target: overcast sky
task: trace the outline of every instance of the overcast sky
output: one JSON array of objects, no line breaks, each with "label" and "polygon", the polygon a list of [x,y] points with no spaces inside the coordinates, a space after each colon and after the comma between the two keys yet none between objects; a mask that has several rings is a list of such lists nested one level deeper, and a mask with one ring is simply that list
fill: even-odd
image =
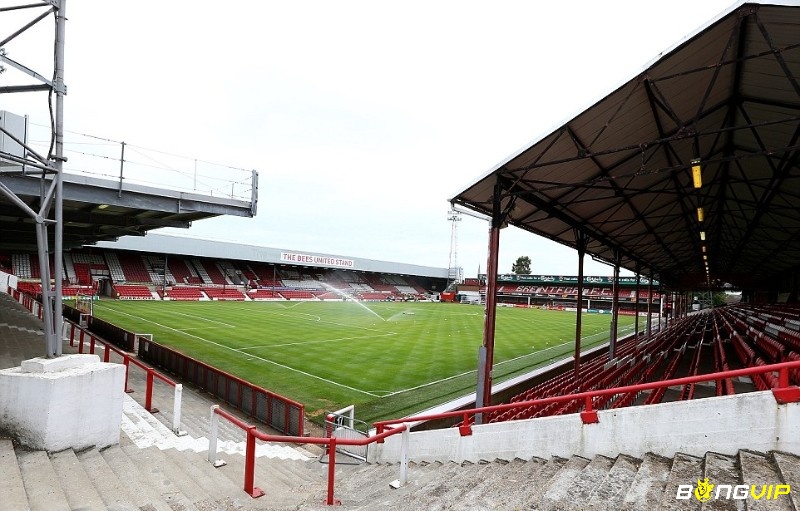
[{"label": "overcast sky", "polygon": [[[449,200],[503,160],[542,137],[638,73],[661,52],[671,48],[731,5],[730,0],[499,2],[441,1],[264,1],[212,2],[67,0],[65,129],[259,172],[258,214],[254,219],[226,217],[196,222],[184,235],[256,244],[299,251],[448,267],[452,224],[448,220]],[[534,274],[577,274],[576,252],[511,227],[501,233],[500,273],[508,273],[517,256],[530,256]],[[486,269],[488,223],[465,215],[458,225],[457,259],[468,277]],[[44,96],[5,94],[0,108],[31,116],[32,122],[46,122]],[[9,55],[23,60],[51,40],[48,32],[32,32],[5,47]],[[611,268],[587,259],[586,274],[609,275]],[[8,71],[0,76],[2,86],[16,75]]]}]

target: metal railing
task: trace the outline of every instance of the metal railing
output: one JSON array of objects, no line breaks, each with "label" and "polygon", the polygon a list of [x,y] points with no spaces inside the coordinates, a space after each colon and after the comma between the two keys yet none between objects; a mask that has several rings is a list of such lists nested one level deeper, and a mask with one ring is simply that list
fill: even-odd
[{"label": "metal railing", "polygon": [[[219,416],[223,417],[244,431],[246,435],[244,478],[243,490],[255,499],[265,495],[264,491],[254,485],[256,439],[268,442],[325,445],[330,454],[328,467],[327,482],[326,505],[336,505],[341,503],[334,499],[335,471],[337,445],[361,446],[381,441],[387,437],[400,433],[404,435],[404,445],[408,446],[408,427],[402,424],[387,430],[380,434],[361,439],[345,439],[314,437],[302,437],[271,435],[258,431],[255,426],[246,423],[218,406],[211,406],[211,429],[209,442],[208,461],[215,465],[217,461],[217,436]],[[401,484],[405,484],[407,471],[407,456],[405,462],[401,461],[401,473],[400,478]]]},{"label": "metal railing", "polygon": [[334,500],[334,476],[336,451],[337,445],[368,445],[374,443],[383,443],[384,439],[402,432],[400,474],[399,485],[404,485],[407,478],[409,431],[411,425],[419,422],[463,416],[463,423],[459,427],[460,436],[472,435],[471,419],[478,414],[489,414],[513,409],[579,400],[584,402],[585,409],[579,414],[584,424],[599,423],[599,418],[593,406],[593,399],[597,397],[643,391],[702,382],[719,381],[736,377],[764,374],[771,385],[773,394],[778,404],[800,402],[800,387],[790,385],[789,370],[800,369],[800,360],[767,365],[738,369],[635,385],[605,389],[458,411],[429,414],[375,422],[375,434],[360,440],[353,439],[288,437],[261,433],[253,426],[247,424],[216,406],[211,408],[212,426],[212,440],[209,448],[208,461],[214,463],[216,459],[216,416],[220,415],[247,432],[244,490],[254,498],[264,495],[263,491],[254,486],[255,439],[279,443],[307,443],[327,446],[330,457],[328,472],[328,491],[325,504],[332,505],[339,503]]},{"label": "metal railing", "polygon": [[284,433],[297,436],[304,436],[304,405],[251,383],[179,352],[144,338],[139,338],[138,357],[162,368],[205,391],[216,396],[229,405],[234,407],[256,420]]},{"label": "metal railing", "polygon": [[[112,352],[122,360],[122,364],[126,367],[124,389],[126,393],[134,392],[129,387],[129,374],[131,365],[141,368],[146,374],[145,409],[151,413],[157,413],[159,409],[152,407],[153,395],[153,386],[156,378],[173,388],[173,407],[172,430],[178,436],[185,434],[180,428],[182,401],[182,385],[156,371],[153,367],[147,366],[129,354],[119,349],[106,340],[102,339],[73,321],[65,317],[62,324],[62,340],[68,340],[71,347],[77,346],[78,353],[96,354],[98,344],[102,346],[103,353],[102,362],[110,362]],[[42,305],[32,297],[24,293],[9,289],[9,294],[19,303],[33,314],[42,319]]]},{"label": "metal railing", "polygon": [[[576,401],[584,401],[584,410],[579,414],[584,424],[599,423],[599,418],[593,406],[593,398],[621,394],[636,393],[644,391],[704,382],[721,381],[730,378],[763,374],[767,377],[776,400],[780,404],[800,401],[800,387],[790,385],[789,370],[800,369],[800,360],[731,370],[640,384],[594,390],[570,394],[464,410],[416,416],[401,419],[381,421],[373,423],[378,435],[388,426],[457,417],[464,418],[459,428],[461,436],[472,435],[471,421],[478,414],[493,414],[513,409]],[[777,371],[778,377],[773,376]]]},{"label": "metal railing", "polygon": [[124,388],[126,393],[134,392],[129,386],[129,375],[131,365],[139,368],[146,372],[145,409],[149,412],[154,414],[160,411],[153,406],[153,387],[156,379],[173,388],[173,405],[172,430],[176,435],[181,436],[185,434],[180,428],[182,403],[182,385],[160,373],[153,368],[144,364],[133,356],[118,349],[70,320],[65,318],[63,325],[63,338],[70,341],[70,346],[74,347],[77,340],[78,353],[82,354],[88,338],[88,354],[95,354],[97,343],[103,345],[103,362],[110,362],[110,357],[112,352],[122,359],[122,364],[126,367]]}]

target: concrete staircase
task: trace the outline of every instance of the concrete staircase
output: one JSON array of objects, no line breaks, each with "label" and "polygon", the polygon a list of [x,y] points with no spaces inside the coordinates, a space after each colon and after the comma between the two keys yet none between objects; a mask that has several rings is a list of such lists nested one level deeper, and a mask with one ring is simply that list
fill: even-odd
[{"label": "concrete staircase", "polygon": [[0,508],[4,511],[118,510],[165,511],[217,511],[271,509],[296,509],[307,500],[309,493],[323,495],[324,467],[317,462],[279,460],[275,463],[261,460],[257,463],[256,480],[268,495],[254,500],[242,490],[243,474],[243,456],[229,455],[228,465],[217,469],[207,462],[204,454],[191,451],[163,450],[152,446],[142,450],[123,436],[121,443],[99,451],[95,449],[77,452],[70,449],[56,453],[26,450],[13,445],[11,440],[0,438]]},{"label": "concrete staircase", "polygon": [[[800,457],[777,452],[763,454],[743,450],[732,456],[710,453],[701,458],[678,454],[671,459],[649,454],[640,459],[622,455],[614,459],[598,456],[590,460],[582,457],[501,461],[459,464],[453,463],[409,464],[409,484],[394,491],[387,484],[398,477],[398,465],[371,465],[355,468],[351,473],[338,476],[335,496],[342,501],[342,508],[357,510],[402,510],[406,511],[455,510],[625,511],[720,510],[782,511],[800,511]],[[678,485],[697,485],[697,481],[707,477],[715,485],[757,485],[756,492],[761,492],[761,485],[789,484],[793,493],[773,499],[755,499],[750,495],[744,500],[712,499],[702,503],[693,496],[687,500],[676,500]],[[320,504],[307,502],[300,509],[324,509]]]}]

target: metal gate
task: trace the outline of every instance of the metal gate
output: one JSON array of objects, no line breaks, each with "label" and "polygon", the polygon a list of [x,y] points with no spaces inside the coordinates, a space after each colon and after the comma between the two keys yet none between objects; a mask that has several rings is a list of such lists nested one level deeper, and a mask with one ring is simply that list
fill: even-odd
[{"label": "metal gate", "polygon": [[[352,408],[350,407],[334,412],[328,413],[325,420],[326,436],[344,439],[361,439],[369,436],[367,432],[369,428],[368,424],[354,418]],[[337,445],[336,452],[344,455],[356,462],[362,462],[366,461],[368,452],[368,445],[361,446],[341,445]],[[322,462],[327,462],[328,456],[327,452],[321,459]],[[337,463],[347,463],[347,461],[337,458]]]}]

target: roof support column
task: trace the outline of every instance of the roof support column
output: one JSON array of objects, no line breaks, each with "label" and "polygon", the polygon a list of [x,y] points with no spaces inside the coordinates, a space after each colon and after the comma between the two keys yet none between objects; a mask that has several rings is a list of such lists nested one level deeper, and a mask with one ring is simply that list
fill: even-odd
[{"label": "roof support column", "polygon": [[61,356],[63,352],[62,328],[63,320],[62,288],[63,262],[63,181],[62,177],[64,157],[64,97],[66,92],[64,82],[65,24],[66,20],[65,5],[67,0],[61,0],[56,16],[55,57],[55,98],[54,135],[54,153],[51,158],[56,171],[54,178],[56,185],[54,200],[54,214],[55,218],[54,233],[54,266],[55,296],[53,314],[53,322],[55,339],[54,356]]},{"label": "roof support column", "polygon": [[[493,357],[495,338],[496,304],[498,269],[498,261],[500,230],[506,219],[509,210],[503,211],[501,207],[501,186],[499,182],[495,184],[493,198],[493,213],[490,225],[487,268],[487,286],[486,290],[483,344],[479,349],[478,364],[478,378],[476,396],[476,407],[491,406],[491,400]],[[481,424],[483,420],[482,414],[477,414],[475,420],[476,424]],[[513,200],[510,206],[513,207]]]},{"label": "roof support column", "polygon": [[582,316],[583,300],[584,260],[588,239],[583,233],[576,230],[576,242],[578,254],[578,286],[576,328],[575,343],[574,366],[574,371],[576,382],[579,378],[580,374],[580,361],[582,330]]},{"label": "roof support column", "polygon": [[640,267],[637,263],[635,274],[636,272],[635,293],[635,306],[634,310],[635,314],[634,327],[634,340],[635,354],[639,355],[638,354],[639,325],[639,309],[640,287]]},{"label": "roof support column", "polygon": [[653,275],[652,270],[649,275],[648,289],[647,294],[647,338],[649,339],[652,334],[652,318],[651,318],[653,298]]},{"label": "roof support column", "polygon": [[611,331],[609,347],[609,358],[614,359],[616,355],[616,345],[618,337],[618,326],[619,304],[619,289],[620,267],[620,257],[618,251],[615,254],[613,284],[612,315],[611,326]]}]

